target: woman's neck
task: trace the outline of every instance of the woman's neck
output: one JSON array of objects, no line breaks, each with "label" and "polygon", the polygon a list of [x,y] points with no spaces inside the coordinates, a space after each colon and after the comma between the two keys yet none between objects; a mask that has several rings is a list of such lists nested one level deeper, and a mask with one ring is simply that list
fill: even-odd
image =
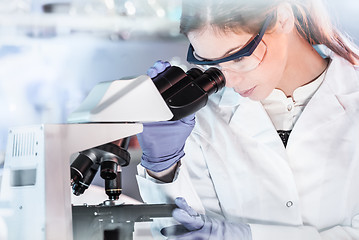
[{"label": "woman's neck", "polygon": [[277,88],[283,91],[288,97],[293,96],[294,90],[301,86],[305,85],[311,82],[320,76],[328,66],[328,61],[322,58],[318,52],[305,40],[297,34],[294,34],[291,40],[291,46],[289,47],[286,67],[282,79],[277,87]]}]

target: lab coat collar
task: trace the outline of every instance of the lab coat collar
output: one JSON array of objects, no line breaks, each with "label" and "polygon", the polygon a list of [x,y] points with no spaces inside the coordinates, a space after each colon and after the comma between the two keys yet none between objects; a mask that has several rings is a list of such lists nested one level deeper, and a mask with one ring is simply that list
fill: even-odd
[{"label": "lab coat collar", "polygon": [[306,135],[322,127],[329,126],[329,123],[334,124],[335,121],[352,109],[352,106],[356,106],[359,98],[359,88],[358,77],[354,67],[348,62],[339,56],[333,55],[324,80],[322,84],[309,102],[293,129],[287,145],[287,149],[290,149],[292,144],[296,144],[301,139],[305,139]]},{"label": "lab coat collar", "polygon": [[[337,56],[333,55],[332,61],[327,71],[324,81],[304,110],[293,129],[287,145],[287,149],[289,149],[293,141],[293,145],[312,131],[334,121],[346,112],[344,104],[350,106],[351,110],[359,105],[352,102],[359,99],[358,84],[358,78],[354,67],[348,62]],[[222,106],[230,107],[233,112],[232,116],[228,121],[229,125],[236,131],[240,131],[245,132],[247,136],[251,136],[256,141],[272,149],[285,159],[287,158],[287,154],[283,144],[280,139],[274,126],[265,110],[260,102],[254,101],[247,98],[243,98],[232,89],[226,88],[219,103]]]},{"label": "lab coat collar", "polygon": [[268,147],[278,153],[282,158],[286,159],[286,154],[284,146],[273,124],[261,103],[258,101],[254,101],[248,98],[243,97],[234,91],[234,89],[225,87],[222,91],[221,96],[218,103],[220,107],[226,111],[227,121],[230,127],[235,131],[243,132],[244,136],[250,136],[253,141]]},{"label": "lab coat collar", "polygon": [[237,94],[239,96],[238,100],[238,104],[232,108],[234,111],[233,115],[229,122],[229,126],[235,131],[243,133],[243,136],[247,136],[251,137],[247,140],[254,144],[258,144],[259,151],[262,147],[266,146],[270,149],[275,151],[282,159],[286,159],[287,157],[284,146],[270,118],[262,105],[259,101],[253,101],[248,98],[244,98]]}]

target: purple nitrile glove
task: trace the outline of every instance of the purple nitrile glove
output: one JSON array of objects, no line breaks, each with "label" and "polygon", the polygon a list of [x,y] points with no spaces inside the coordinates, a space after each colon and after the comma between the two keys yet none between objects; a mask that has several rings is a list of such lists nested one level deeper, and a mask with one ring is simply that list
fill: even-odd
[{"label": "purple nitrile glove", "polygon": [[[145,168],[154,172],[160,172],[167,169],[179,161],[184,155],[184,148],[185,142],[192,130],[195,124],[195,116],[193,114],[176,121],[166,121],[147,123],[143,123],[143,133],[136,134],[142,150],[141,165]],[[159,60],[147,71],[147,75],[153,78],[171,66],[170,63]]]},{"label": "purple nitrile glove", "polygon": [[147,70],[147,75],[152,78],[155,78],[158,74],[163,72],[165,70],[171,66],[169,62],[160,60],[157,60],[154,65]]},{"label": "purple nitrile glove", "polygon": [[193,114],[176,121],[167,121],[148,123],[143,123],[143,133],[136,134],[142,150],[141,165],[147,169],[156,172],[160,172],[167,169],[180,160],[184,155],[184,148],[185,142],[192,130],[195,124],[195,117]]},{"label": "purple nitrile glove", "polygon": [[[167,228],[164,228],[161,232],[166,234],[171,240],[200,240],[204,239],[209,240],[219,240],[217,239],[225,240],[229,239],[230,240],[234,239],[243,240],[252,240],[252,237],[250,227],[248,224],[240,223],[233,223],[226,221],[210,218],[204,215],[199,214],[188,205],[184,198],[179,197],[175,199],[175,203],[179,207],[174,210],[172,214],[175,220],[176,220],[183,225],[178,225],[177,229],[173,227],[167,227],[171,230],[163,231]],[[175,234],[180,232],[180,235]]]}]

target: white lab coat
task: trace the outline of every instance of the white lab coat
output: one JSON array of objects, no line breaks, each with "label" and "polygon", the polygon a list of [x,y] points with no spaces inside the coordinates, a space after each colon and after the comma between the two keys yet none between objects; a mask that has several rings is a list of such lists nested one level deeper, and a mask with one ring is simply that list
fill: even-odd
[{"label": "white lab coat", "polygon": [[221,216],[229,221],[248,222],[251,227],[253,240],[287,240],[302,239],[306,240],[323,239],[330,240],[359,239],[359,70],[338,56],[333,55],[324,81],[304,110],[293,129],[286,149],[261,103],[242,97],[227,87],[221,92],[212,96],[208,104],[196,114],[196,125],[186,144],[186,155],[182,160],[182,165],[178,170],[178,174],[172,183],[159,183],[147,176],[144,169],[140,166],[137,178],[143,199],[149,203],[172,202],[175,197],[182,196],[198,211],[213,216]]}]

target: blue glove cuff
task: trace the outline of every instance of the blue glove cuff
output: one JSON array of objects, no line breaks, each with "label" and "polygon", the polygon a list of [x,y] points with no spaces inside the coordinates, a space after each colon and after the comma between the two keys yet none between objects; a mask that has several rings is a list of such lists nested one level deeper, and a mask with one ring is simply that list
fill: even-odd
[{"label": "blue glove cuff", "polygon": [[147,169],[154,172],[160,172],[165,170],[169,168],[180,160],[185,154],[182,147],[182,149],[178,152],[176,153],[171,156],[160,157],[155,159],[153,159],[143,154],[141,158],[141,165]]}]

